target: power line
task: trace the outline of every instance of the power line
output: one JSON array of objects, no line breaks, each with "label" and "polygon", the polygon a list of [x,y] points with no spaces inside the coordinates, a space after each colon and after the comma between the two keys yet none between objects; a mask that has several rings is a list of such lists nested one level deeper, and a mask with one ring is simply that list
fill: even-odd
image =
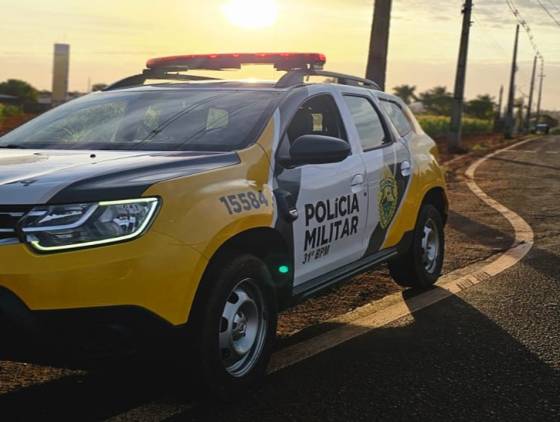
[{"label": "power line", "polygon": [[[503,59],[510,60],[510,54],[508,50],[494,37],[488,27],[478,24],[477,28],[482,31],[484,36],[482,40],[483,40],[486,46],[490,46],[494,51],[500,53]],[[482,16],[477,13],[475,8],[473,8],[473,15],[477,23],[483,22]],[[527,76],[523,70],[518,67],[518,72],[524,79],[526,75]],[[474,32],[475,36],[480,40],[478,37],[478,32]]]},{"label": "power line", "polygon": [[[520,25],[521,25],[526,33],[533,48],[537,56],[542,58],[542,55],[539,50],[530,26],[526,19],[524,19],[520,12],[512,0],[505,0],[508,6]],[[541,0],[537,0],[541,5]]]},{"label": "power line", "polygon": [[[531,28],[527,20],[523,17],[515,4],[513,0],[506,0],[506,2],[515,17],[528,36],[530,42],[534,50],[537,57],[543,61],[544,61],[544,58],[537,46],[536,41]],[[524,79],[526,79],[526,75],[519,70]],[[526,95],[522,93],[523,97]],[[518,87],[519,91],[521,89]]]},{"label": "power line", "polygon": [[[484,20],[482,16],[473,7],[473,18],[478,22],[477,28],[480,30],[474,32],[474,36],[479,41],[483,40],[486,46],[492,48],[495,52],[500,54],[501,58],[507,61],[511,60],[510,53],[492,33],[491,29],[495,27],[490,27],[483,24]],[[522,68],[518,64],[517,71],[520,77],[515,86],[522,96],[528,97],[528,95],[524,93],[525,85],[523,81],[529,79],[529,77]],[[482,38],[480,38],[480,32],[482,31]]]},{"label": "power line", "polygon": [[[479,25],[478,28],[481,29],[485,36],[484,41],[486,43],[490,42],[493,49],[497,52],[502,53],[504,58],[507,57],[509,61],[508,52],[507,54],[506,50],[488,30],[489,29],[484,26]],[[474,8],[473,9],[473,16],[478,23],[483,21]]]},{"label": "power line", "polygon": [[548,0],[548,2],[556,11],[560,13],[560,4],[555,3],[551,0]]},{"label": "power line", "polygon": [[556,24],[560,27],[560,21],[552,14],[548,8],[541,0],[537,0],[538,3]]}]

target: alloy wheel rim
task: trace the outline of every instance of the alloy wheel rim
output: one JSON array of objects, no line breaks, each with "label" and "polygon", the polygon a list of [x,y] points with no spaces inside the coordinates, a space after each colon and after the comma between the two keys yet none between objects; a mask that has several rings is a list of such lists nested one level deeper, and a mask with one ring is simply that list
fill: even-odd
[{"label": "alloy wheel rim", "polygon": [[422,243],[422,263],[426,271],[431,274],[434,273],[437,266],[440,252],[440,239],[438,227],[432,219],[428,219],[424,225]]},{"label": "alloy wheel rim", "polygon": [[234,377],[241,377],[247,374],[257,363],[263,349],[267,330],[265,304],[262,293],[255,280],[248,278],[238,283],[231,291],[226,301],[219,324],[219,345],[222,362],[227,372]]}]

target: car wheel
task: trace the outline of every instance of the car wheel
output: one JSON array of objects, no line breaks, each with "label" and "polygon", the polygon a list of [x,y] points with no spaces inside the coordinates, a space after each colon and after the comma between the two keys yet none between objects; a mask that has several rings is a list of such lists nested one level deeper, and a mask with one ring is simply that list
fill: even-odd
[{"label": "car wheel", "polygon": [[443,218],[440,213],[434,206],[427,204],[421,208],[415,229],[413,235],[412,243],[407,251],[388,263],[391,275],[396,282],[401,286],[410,287],[427,288],[431,286],[438,280],[443,266],[445,246]]},{"label": "car wheel", "polygon": [[277,311],[271,276],[265,264],[259,259],[251,255],[242,255],[226,260],[221,260],[213,265],[204,280],[206,290],[198,299],[193,322],[197,326],[193,328],[196,334],[194,338],[195,356],[194,364],[200,373],[203,383],[209,390],[226,400],[257,383],[264,377],[276,335]]}]

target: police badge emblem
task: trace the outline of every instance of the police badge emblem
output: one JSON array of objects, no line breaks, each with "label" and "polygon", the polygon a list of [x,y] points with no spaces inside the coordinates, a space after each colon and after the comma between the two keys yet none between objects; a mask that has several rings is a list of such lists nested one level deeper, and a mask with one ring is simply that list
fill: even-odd
[{"label": "police badge emblem", "polygon": [[396,179],[387,167],[384,172],[383,178],[380,182],[380,187],[378,205],[380,220],[380,225],[382,229],[386,229],[392,221],[396,211],[398,198],[398,187]]}]

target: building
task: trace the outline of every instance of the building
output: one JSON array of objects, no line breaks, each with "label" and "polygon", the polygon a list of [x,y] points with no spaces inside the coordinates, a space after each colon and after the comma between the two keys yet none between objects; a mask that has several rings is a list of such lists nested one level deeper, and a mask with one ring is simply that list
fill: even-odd
[{"label": "building", "polygon": [[69,63],[70,57],[70,45],[66,44],[55,44],[54,49],[52,95],[52,104],[55,105],[65,102],[68,96]]}]

